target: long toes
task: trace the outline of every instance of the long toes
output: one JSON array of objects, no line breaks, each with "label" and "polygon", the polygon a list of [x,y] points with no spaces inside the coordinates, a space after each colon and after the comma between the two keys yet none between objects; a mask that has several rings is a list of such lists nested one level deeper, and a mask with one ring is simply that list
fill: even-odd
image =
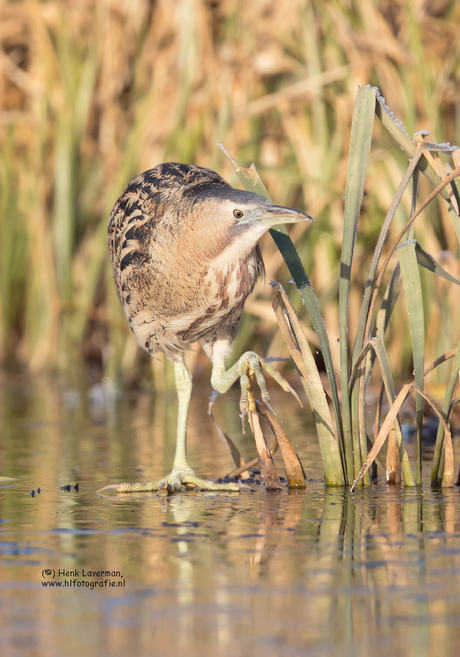
[{"label": "long toes", "polygon": [[163,480],[157,482],[141,483],[125,483],[109,485],[102,488],[97,491],[98,493],[103,491],[110,490],[115,490],[118,492],[149,492],[153,491],[158,490],[163,483]]},{"label": "long toes", "polygon": [[181,480],[176,476],[169,476],[157,481],[145,483],[125,483],[110,485],[103,488],[96,492],[101,492],[107,490],[115,490],[122,493],[139,492],[153,492],[158,491],[160,495],[167,495],[181,490],[182,486]]},{"label": "long toes", "polygon": [[240,407],[243,417],[243,426],[244,424],[244,416],[248,413],[249,407],[249,391],[250,383],[248,374],[249,366],[248,360],[245,358],[241,360],[239,369],[240,375],[240,387],[241,391],[240,400]]},{"label": "long toes", "polygon": [[262,372],[263,363],[264,363],[263,359],[254,356],[250,358],[250,365],[262,394],[262,398],[269,401],[269,397],[266,385],[265,379]]},{"label": "long toes", "polygon": [[[301,406],[303,406],[297,394],[290,384],[284,378],[270,363],[261,358],[260,357],[259,362],[261,366],[280,386],[285,392],[289,392],[294,396]],[[265,403],[267,402],[262,395],[262,397]]]},{"label": "long toes", "polygon": [[240,409],[243,416],[247,414],[249,409],[249,385],[242,378],[240,382],[241,391],[240,398]]},{"label": "long toes", "polygon": [[238,484],[234,483],[217,483],[210,480],[205,480],[195,476],[187,475],[183,479],[183,483],[188,486],[199,488],[203,490],[216,491],[229,491],[238,492],[242,489]]},{"label": "long toes", "polygon": [[143,484],[139,483],[133,484],[127,483],[111,485],[102,488],[99,492],[106,490],[115,490],[122,493],[141,492],[158,491],[158,495],[163,497],[179,492],[185,488],[199,488],[204,490],[223,491],[230,491],[237,492],[241,490],[241,485],[234,483],[217,483],[197,477],[191,472],[187,473],[173,471],[171,474],[158,481]]}]

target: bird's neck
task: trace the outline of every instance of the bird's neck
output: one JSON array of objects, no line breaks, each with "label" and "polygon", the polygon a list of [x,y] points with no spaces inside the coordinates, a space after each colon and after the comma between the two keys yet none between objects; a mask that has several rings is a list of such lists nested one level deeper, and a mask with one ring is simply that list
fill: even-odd
[{"label": "bird's neck", "polygon": [[267,229],[259,226],[238,226],[229,228],[223,229],[217,239],[213,236],[212,240],[213,252],[212,256],[207,258],[210,272],[220,272],[225,274],[234,270],[239,264],[247,261],[252,255],[260,237],[265,233]]}]

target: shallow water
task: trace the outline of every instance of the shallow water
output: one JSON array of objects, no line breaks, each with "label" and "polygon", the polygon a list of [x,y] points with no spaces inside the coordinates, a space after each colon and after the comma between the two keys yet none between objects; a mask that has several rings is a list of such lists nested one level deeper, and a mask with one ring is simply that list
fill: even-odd
[{"label": "shallow water", "polygon": [[[115,657],[128,654],[138,657],[181,652],[191,656],[363,655],[384,656],[457,655],[460,636],[460,501],[458,489],[440,492],[391,489],[382,484],[354,494],[323,488],[317,443],[303,412],[285,396],[274,395],[274,404],[290,438],[299,451],[309,481],[305,492],[218,494],[190,492],[165,499],[152,494],[102,496],[96,492],[103,484],[159,478],[171,465],[174,450],[175,408],[173,396],[163,395],[110,396],[110,388],[94,388],[90,393],[60,390],[44,381],[27,384],[18,379],[4,383],[0,395],[0,474],[18,479],[0,486],[0,652],[5,656],[73,655]],[[190,463],[204,476],[220,477],[233,468],[227,447],[221,443],[206,413],[206,390],[194,392],[189,431]],[[226,395],[216,403],[216,417],[249,459],[255,454],[250,435],[242,436],[235,395]]]}]

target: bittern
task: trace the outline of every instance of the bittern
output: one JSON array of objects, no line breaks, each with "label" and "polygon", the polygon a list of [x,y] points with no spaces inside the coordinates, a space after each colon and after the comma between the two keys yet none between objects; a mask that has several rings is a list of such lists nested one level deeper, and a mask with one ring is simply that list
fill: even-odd
[{"label": "bittern", "polygon": [[160,351],[174,363],[175,379],[178,401],[177,442],[172,472],[159,481],[143,484],[122,484],[116,489],[125,491],[156,490],[178,491],[185,487],[196,487],[207,490],[240,490],[235,483],[220,484],[197,477],[186,459],[186,427],[193,379],[184,359],[184,352],[191,343],[198,341],[212,363],[211,383],[214,390],[224,394],[239,377],[242,388],[240,406],[244,415],[248,406],[248,369],[253,370],[265,402],[270,401],[261,370],[266,370],[286,391],[293,391],[286,380],[267,362],[253,352],[246,352],[231,369],[225,370],[225,362],[236,334],[245,301],[264,267],[258,240],[273,225],[312,220],[308,214],[289,208],[275,205],[255,193],[234,189],[214,171],[196,166],[167,162],[139,175],[127,186],[112,210],[108,226],[108,240],[116,289],[130,326],[140,346],[152,355]]}]

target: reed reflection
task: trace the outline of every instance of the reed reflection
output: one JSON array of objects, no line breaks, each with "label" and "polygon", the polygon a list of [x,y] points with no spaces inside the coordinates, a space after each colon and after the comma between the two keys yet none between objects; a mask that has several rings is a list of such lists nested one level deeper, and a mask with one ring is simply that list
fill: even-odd
[{"label": "reed reflection", "polygon": [[[170,498],[148,493],[102,497],[95,492],[111,475],[118,480],[136,469],[140,478],[161,473],[174,448],[174,422],[170,422],[171,405],[164,395],[117,399],[104,421],[95,422],[86,402],[66,407],[53,387],[41,386],[22,397],[17,389],[2,392],[0,455],[4,473],[18,476],[13,484],[0,486],[0,599],[6,610],[27,607],[36,620],[31,630],[31,641],[40,636],[40,650],[51,655],[57,644],[65,651],[67,636],[60,627],[84,622],[94,641],[92,653],[77,632],[76,645],[89,656],[103,654],[106,646],[122,646],[146,655],[153,645],[163,652],[191,647],[219,654],[279,654],[280,649],[344,652],[411,655],[451,654],[450,648],[459,638],[460,536],[458,491],[407,490],[382,483],[352,495],[340,489],[325,489],[320,480],[313,481],[317,452],[313,437],[294,437],[309,478],[306,491],[257,492],[237,494],[192,492]],[[126,591],[91,591],[91,598],[76,589],[66,594],[42,590],[38,573],[45,569],[93,569],[99,566],[121,571],[126,579]],[[191,457],[224,474],[233,466],[229,454],[198,411],[191,416],[190,437]],[[21,629],[21,618],[11,613],[8,628],[10,640]],[[247,436],[238,444],[248,460],[254,449]],[[80,482],[79,490],[61,491],[62,484]],[[42,492],[33,498],[28,493],[39,485]],[[41,626],[54,628],[52,633],[42,633]],[[223,403],[216,414],[229,412]],[[240,426],[235,422],[232,438]]]}]

